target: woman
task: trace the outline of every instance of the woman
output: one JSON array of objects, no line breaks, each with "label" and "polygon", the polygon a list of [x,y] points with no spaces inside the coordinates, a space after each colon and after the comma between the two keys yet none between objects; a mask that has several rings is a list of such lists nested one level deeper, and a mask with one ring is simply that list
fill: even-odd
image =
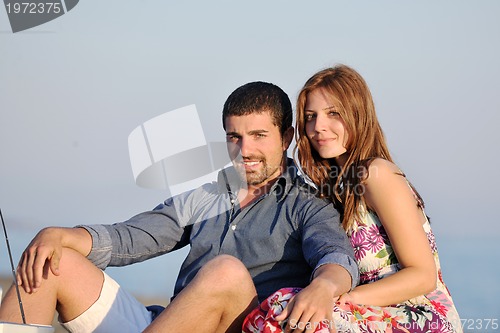
[{"label": "woman", "polygon": [[461,323],[450,294],[443,281],[434,237],[427,217],[424,212],[424,204],[419,195],[392,160],[376,115],[371,94],[364,79],[354,70],[344,64],[315,73],[306,83],[299,95],[297,105],[297,140],[298,158],[303,171],[317,187],[320,195],[329,198],[341,213],[342,225],[351,241],[359,267],[361,279],[359,286],[335,299],[331,322],[305,323],[300,321],[301,314],[294,310],[293,324],[286,306],[300,290],[292,288],[282,289],[272,295],[248,316],[244,325],[244,332],[286,331],[327,332],[333,326],[339,332],[462,332]]}]

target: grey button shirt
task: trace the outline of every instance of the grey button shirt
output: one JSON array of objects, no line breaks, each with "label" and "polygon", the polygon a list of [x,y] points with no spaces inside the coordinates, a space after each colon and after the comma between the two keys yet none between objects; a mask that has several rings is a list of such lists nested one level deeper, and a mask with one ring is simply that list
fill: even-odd
[{"label": "grey button shirt", "polygon": [[108,266],[122,266],[152,258],[190,244],[190,251],[180,270],[174,292],[174,297],[189,283],[204,264],[219,254],[229,254],[241,260],[248,269],[254,281],[260,301],[279,289],[285,287],[305,287],[310,281],[313,271],[322,265],[331,263],[343,266],[351,275],[353,288],[358,284],[359,274],[352,248],[339,222],[339,215],[331,203],[316,197],[313,189],[297,174],[297,170],[292,161],[288,159],[288,167],[271,188],[270,192],[241,210],[235,197],[240,183],[233,167],[223,170],[219,173],[218,181],[168,199],[151,211],[141,213],[124,222],[111,225],[92,225],[82,226],[91,233],[93,241],[92,250],[88,257],[93,263],[102,269]]}]

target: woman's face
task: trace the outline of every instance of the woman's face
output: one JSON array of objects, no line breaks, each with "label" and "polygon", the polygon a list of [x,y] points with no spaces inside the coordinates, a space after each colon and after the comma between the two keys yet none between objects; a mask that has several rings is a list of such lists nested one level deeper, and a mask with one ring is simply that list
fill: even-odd
[{"label": "woman's face", "polygon": [[326,159],[330,158],[334,158],[341,167],[345,163],[346,144],[348,139],[348,134],[345,127],[345,123],[333,105],[325,97],[324,91],[320,89],[315,89],[306,95],[305,114],[305,131],[313,148],[318,152],[321,157]]}]

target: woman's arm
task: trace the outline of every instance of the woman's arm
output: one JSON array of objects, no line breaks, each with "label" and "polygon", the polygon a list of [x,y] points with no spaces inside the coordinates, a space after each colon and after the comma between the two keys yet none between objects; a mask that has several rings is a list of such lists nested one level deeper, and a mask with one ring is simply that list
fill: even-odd
[{"label": "woman's arm", "polygon": [[365,183],[365,192],[363,197],[368,208],[376,213],[385,229],[394,251],[402,269],[394,274],[372,283],[356,287],[349,295],[344,296],[341,301],[349,301],[359,304],[366,304],[383,306],[398,303],[429,292],[435,289],[437,276],[435,263],[427,237],[422,225],[425,221],[424,215],[417,205],[416,200],[404,176],[400,176],[398,167],[391,162],[381,159],[375,159],[369,167],[369,175]]}]

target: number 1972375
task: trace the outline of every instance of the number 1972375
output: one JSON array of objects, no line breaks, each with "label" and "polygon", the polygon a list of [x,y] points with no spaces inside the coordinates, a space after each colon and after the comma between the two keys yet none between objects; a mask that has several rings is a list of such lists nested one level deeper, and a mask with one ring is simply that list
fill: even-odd
[{"label": "number 1972375", "polygon": [[486,331],[487,330],[497,330],[499,327],[498,318],[486,318],[482,319],[461,319],[462,327],[464,331],[475,330],[481,331],[482,330]]},{"label": "number 1972375", "polygon": [[52,13],[57,14],[62,12],[61,3],[47,2],[16,2],[12,3],[7,3],[6,7],[8,14],[14,13],[15,14],[47,14]]}]

